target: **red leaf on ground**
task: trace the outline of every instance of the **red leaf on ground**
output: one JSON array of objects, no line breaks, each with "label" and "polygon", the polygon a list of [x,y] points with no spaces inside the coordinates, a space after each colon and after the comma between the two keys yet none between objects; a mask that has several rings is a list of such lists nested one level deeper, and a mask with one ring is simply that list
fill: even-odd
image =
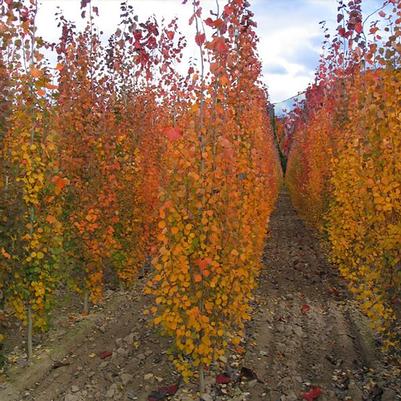
[{"label": "red leaf on ground", "polygon": [[304,304],[303,306],[302,304],[301,311],[303,314],[307,314],[310,310],[311,309],[309,305],[308,304]]},{"label": "red leaf on ground", "polygon": [[112,352],[110,351],[104,351],[100,353],[99,356],[101,359],[105,359],[112,356]]},{"label": "red leaf on ground", "polygon": [[179,385],[177,384],[173,384],[175,385],[172,385],[160,388],[158,391],[166,396],[170,396],[175,395],[176,391],[177,392]]},{"label": "red leaf on ground", "polygon": [[231,378],[228,376],[224,374],[220,374],[216,376],[216,384],[227,384],[231,382]]},{"label": "red leaf on ground", "polygon": [[176,384],[159,388],[158,390],[154,391],[148,396],[147,400],[150,401],[159,401],[171,396],[175,395],[178,390],[180,382]]},{"label": "red leaf on ground", "polygon": [[318,387],[314,387],[309,391],[303,394],[303,399],[307,401],[313,401],[319,397],[322,393],[321,389]]},{"label": "red leaf on ground", "polygon": [[339,296],[339,291],[334,287],[330,287],[328,290],[329,293],[335,295],[335,296]]}]

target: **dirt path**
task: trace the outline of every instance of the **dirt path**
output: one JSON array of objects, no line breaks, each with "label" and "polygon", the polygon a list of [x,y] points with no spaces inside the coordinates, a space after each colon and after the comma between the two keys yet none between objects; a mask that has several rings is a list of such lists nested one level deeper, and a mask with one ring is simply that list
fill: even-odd
[{"label": "dirt path", "polygon": [[271,236],[267,243],[265,255],[266,266],[261,275],[254,318],[249,327],[250,339],[245,361],[247,366],[252,366],[265,385],[259,383],[250,389],[250,400],[293,401],[300,399],[300,395],[317,386],[323,391],[318,400],[333,400],[372,401],[395,401],[401,398],[400,382],[391,379],[376,348],[374,339],[365,319],[359,313],[355,304],[349,297],[344,284],[333,267],[328,262],[319,246],[319,242],[305,226],[292,207],[288,194],[283,191],[270,222]]},{"label": "dirt path", "polygon": [[[260,278],[260,285],[256,295],[253,320],[248,327],[244,358],[234,355],[227,360],[227,371],[234,376],[244,366],[255,371],[260,381],[253,380],[222,385],[215,384],[215,373],[209,377],[211,392],[206,401],[291,401],[302,400],[302,395],[315,386],[321,387],[322,393],[316,401],[401,401],[401,373],[398,380],[376,351],[374,338],[333,268],[327,263],[316,239],[297,216],[291,205],[287,194],[283,192],[271,220],[271,234],[266,247],[265,266]],[[50,335],[45,350],[37,348],[33,366],[11,370],[9,380],[0,387],[0,401],[84,401],[131,400],[146,401],[153,390],[176,383],[178,379],[166,357],[169,342],[149,327],[142,313],[148,301],[142,294],[143,278],[132,292],[112,292],[104,306],[70,329],[59,327]],[[183,385],[171,400],[178,401],[196,400],[196,385]]]}]

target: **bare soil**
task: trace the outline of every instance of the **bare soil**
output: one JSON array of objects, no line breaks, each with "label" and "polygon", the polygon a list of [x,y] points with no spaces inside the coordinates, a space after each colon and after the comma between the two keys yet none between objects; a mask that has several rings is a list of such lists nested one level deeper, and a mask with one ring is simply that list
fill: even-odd
[{"label": "bare soil", "polygon": [[[377,348],[378,343],[334,267],[329,264],[313,232],[307,229],[292,207],[287,193],[283,191],[271,219],[270,236],[267,242],[263,269],[255,298],[253,319],[248,325],[242,353],[233,353],[208,375],[208,392],[204,401],[223,400],[246,401],[297,401],[318,387],[321,393],[315,401],[401,401],[401,369]],[[16,348],[12,353],[12,363],[0,387],[0,401],[66,401],[147,400],[150,393],[161,387],[178,383],[179,379],[169,362],[167,352],[171,341],[162,337],[148,324],[143,312],[150,300],[142,295],[143,278],[132,291],[108,291],[103,307],[94,308],[88,317],[75,319],[59,318],[58,323],[45,338],[43,347],[36,346],[34,361],[25,367],[23,351]],[[177,401],[199,400],[196,383],[180,384],[178,392],[171,399]],[[216,374],[224,374],[230,384],[216,384]]]}]

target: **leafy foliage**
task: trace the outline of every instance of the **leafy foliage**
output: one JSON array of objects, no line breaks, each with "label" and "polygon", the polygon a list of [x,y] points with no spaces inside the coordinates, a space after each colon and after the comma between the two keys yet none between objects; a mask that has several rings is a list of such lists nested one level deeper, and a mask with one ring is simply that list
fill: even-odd
[{"label": "leafy foliage", "polygon": [[[257,56],[255,26],[248,2],[241,0],[230,0],[222,11],[203,21],[200,1],[193,1],[194,14],[191,19],[197,30],[195,41],[200,51],[200,68],[191,64],[185,76],[177,70],[186,42],[178,31],[176,19],[162,26],[152,17],[142,23],[127,3],[121,3],[121,22],[105,47],[95,22],[99,10],[88,0],[81,1],[81,11],[86,23],[82,32],[59,12],[56,16],[61,33],[59,42],[53,46],[36,36],[36,0],[23,2],[1,2],[0,97],[1,185],[0,291],[4,292],[5,308],[30,326],[33,320],[37,327],[46,328],[54,290],[66,285],[83,295],[85,314],[90,303],[101,303],[107,276],[124,285],[131,285],[146,262],[153,259],[153,269],[146,290],[154,297],[154,322],[176,339],[172,353],[177,367],[186,379],[192,374],[194,367],[207,367],[226,351],[228,344],[239,345],[245,322],[250,316],[250,302],[260,266],[269,217],[277,195],[280,171],[267,112],[267,92],[260,81],[261,66]],[[56,52],[57,64],[52,68],[46,60],[43,50]],[[214,30],[211,38],[201,29],[205,24]],[[210,61],[210,71],[206,72],[206,58]]]},{"label": "leafy foliage", "polygon": [[370,23],[368,39],[365,34],[366,27],[361,18],[361,1],[350,2],[348,6],[340,5],[338,19],[339,24],[337,36],[330,42],[326,42],[326,54],[317,73],[317,83],[308,89],[303,107],[298,109],[291,118],[295,133],[289,157],[288,185],[294,202],[300,212],[309,222],[327,233],[331,244],[331,255],[377,331],[389,334],[387,345],[394,345],[396,340],[393,335],[396,322],[395,308],[401,289],[400,253],[401,205],[400,201],[401,165],[398,156],[401,152],[399,111],[401,82],[400,77],[401,1],[385,1],[378,14],[379,20]]}]

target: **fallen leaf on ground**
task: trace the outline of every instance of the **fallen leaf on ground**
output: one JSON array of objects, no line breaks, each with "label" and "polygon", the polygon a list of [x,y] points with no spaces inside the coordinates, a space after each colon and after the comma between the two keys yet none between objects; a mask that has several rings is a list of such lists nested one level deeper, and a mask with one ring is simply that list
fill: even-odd
[{"label": "fallen leaf on ground", "polygon": [[301,311],[303,314],[307,314],[310,310],[311,309],[309,305],[308,304],[304,304],[303,306],[302,304]]},{"label": "fallen leaf on ground", "polygon": [[220,374],[216,376],[216,384],[227,384],[231,382],[231,378],[228,375],[224,374]]},{"label": "fallen leaf on ground", "polygon": [[319,397],[322,393],[321,389],[318,387],[314,387],[309,391],[303,394],[303,399],[307,401],[313,401]]},{"label": "fallen leaf on ground", "polygon": [[110,351],[104,351],[100,353],[99,356],[101,359],[105,359],[112,356],[112,352]]},{"label": "fallen leaf on ground", "polygon": [[157,390],[152,392],[148,397],[147,400],[150,401],[159,401],[164,399],[167,397],[175,395],[178,390],[180,382],[179,383],[168,386],[162,387]]}]

